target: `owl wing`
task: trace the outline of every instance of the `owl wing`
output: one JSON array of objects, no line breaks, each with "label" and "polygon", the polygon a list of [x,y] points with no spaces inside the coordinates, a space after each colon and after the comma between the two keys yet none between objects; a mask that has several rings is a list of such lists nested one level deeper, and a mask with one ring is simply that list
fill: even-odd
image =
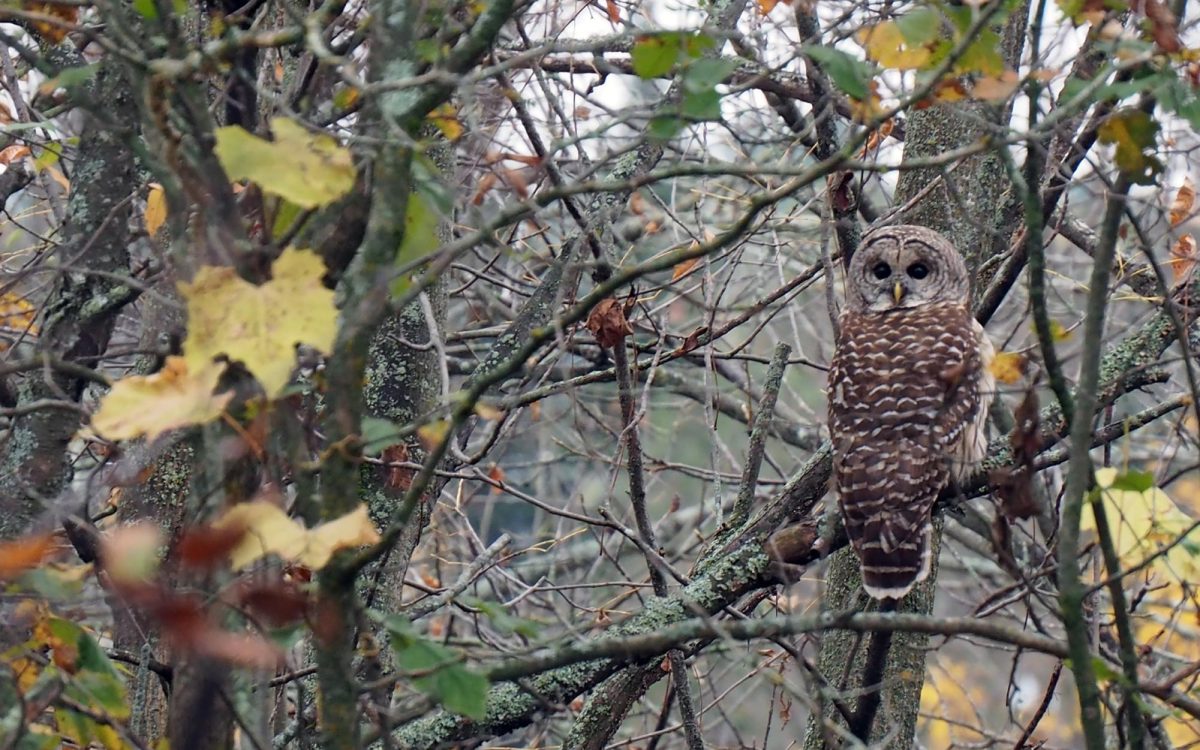
[{"label": "owl wing", "polygon": [[980,364],[975,326],[963,307],[957,306],[889,316],[884,329],[879,321],[848,316],[842,320],[842,333],[830,372],[829,422],[834,449],[834,485],[849,539],[862,562],[864,587],[875,598],[899,598],[928,575],[931,562],[930,512],[942,488],[949,482],[956,453],[980,407],[978,388]]}]

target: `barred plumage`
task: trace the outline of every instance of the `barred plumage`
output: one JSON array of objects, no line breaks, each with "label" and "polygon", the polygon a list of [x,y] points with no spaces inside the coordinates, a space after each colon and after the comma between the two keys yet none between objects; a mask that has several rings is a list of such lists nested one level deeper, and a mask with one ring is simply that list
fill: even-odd
[{"label": "barred plumage", "polygon": [[891,226],[867,234],[852,260],[847,277],[847,307],[840,320],[840,333],[829,375],[829,422],[834,454],[834,487],[849,538],[862,563],[864,587],[875,598],[900,598],[928,576],[930,565],[931,509],[940,491],[953,479],[963,478],[982,457],[986,446],[985,423],[995,384],[988,368],[994,350],[969,310],[969,281],[963,259],[947,240],[932,230],[913,226]]}]

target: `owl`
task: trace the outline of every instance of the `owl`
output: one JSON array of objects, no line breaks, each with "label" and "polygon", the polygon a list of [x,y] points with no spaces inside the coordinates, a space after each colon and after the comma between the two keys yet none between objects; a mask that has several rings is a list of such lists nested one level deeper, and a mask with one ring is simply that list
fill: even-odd
[{"label": "owl", "polygon": [[962,480],[986,454],[986,416],[994,391],[994,379],[989,368],[995,350],[969,309],[969,275],[962,257],[946,237],[920,226],[887,226],[868,233],[850,262],[846,280],[846,301],[828,380],[828,418],[833,451],[833,485],[848,537],[861,562],[863,586],[876,599],[899,599],[927,577],[931,563],[931,511],[940,491],[952,481]]}]

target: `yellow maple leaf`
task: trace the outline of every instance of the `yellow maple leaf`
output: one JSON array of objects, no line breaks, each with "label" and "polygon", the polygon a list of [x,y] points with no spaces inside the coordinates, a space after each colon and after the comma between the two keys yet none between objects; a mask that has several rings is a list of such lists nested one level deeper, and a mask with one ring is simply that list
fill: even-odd
[{"label": "yellow maple leaf", "polygon": [[1025,361],[1023,355],[1013,352],[997,352],[989,366],[989,370],[999,383],[1012,384],[1019,382],[1023,376]]},{"label": "yellow maple leaf", "polygon": [[860,30],[855,35],[857,40],[865,49],[868,57],[885,67],[902,70],[923,68],[929,64],[932,55],[928,47],[908,44],[899,26],[893,21],[886,21]]},{"label": "yellow maple leaf", "polygon": [[[1119,475],[1116,468],[1096,469],[1095,477],[1117,553],[1124,567],[1132,567],[1158,553],[1163,546],[1170,544],[1174,545],[1167,553],[1156,558],[1149,566],[1163,576],[1178,583],[1195,580],[1200,573],[1200,565],[1186,544],[1175,543],[1192,526],[1193,520],[1181,510],[1161,488],[1154,486],[1141,491],[1114,486]],[[1081,531],[1095,532],[1094,515],[1086,512],[1081,520]],[[1194,532],[1188,537],[1193,541],[1200,540],[1200,532]]]},{"label": "yellow maple leaf", "polygon": [[336,333],[337,315],[333,291],[325,288],[321,280],[326,268],[320,257],[311,251],[289,248],[273,263],[271,280],[257,287],[239,277],[232,268],[207,266],[200,269],[191,283],[180,283],[179,287],[188,307],[188,333],[183,345],[183,355],[190,368],[201,368],[220,354],[241,363],[260,381],[268,397],[274,398],[283,390],[294,368],[296,344],[304,344],[324,352],[330,352]]},{"label": "yellow maple leaf", "polygon": [[110,440],[124,440],[144,436],[151,440],[169,430],[185,426],[205,423],[219,416],[232,397],[232,393],[213,394],[225,366],[211,361],[202,362],[193,370],[182,357],[168,357],[161,372],[147,376],[132,376],[117,381],[101,402],[91,421],[91,429]]},{"label": "yellow maple leaf", "polygon": [[314,208],[331,203],[347,193],[354,185],[356,172],[350,151],[328,135],[311,132],[295,121],[285,118],[275,118],[271,123],[274,140],[270,141],[257,137],[239,126],[228,126],[217,129],[214,152],[231,180],[249,179],[259,184],[264,190],[305,208]]},{"label": "yellow maple leaf", "polygon": [[236,571],[269,554],[318,570],[325,565],[337,550],[377,543],[381,539],[369,515],[365,504],[337,519],[317,526],[310,530],[287,515],[285,511],[273,503],[261,500],[236,505],[213,524],[217,529],[232,525],[243,528],[245,532],[240,542],[230,553],[230,565]]}]

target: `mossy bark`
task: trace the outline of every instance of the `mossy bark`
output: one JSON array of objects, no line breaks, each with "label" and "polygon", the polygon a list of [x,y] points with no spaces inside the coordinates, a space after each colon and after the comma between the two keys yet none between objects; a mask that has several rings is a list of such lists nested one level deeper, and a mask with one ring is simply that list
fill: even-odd
[{"label": "mossy bark", "polygon": [[[120,274],[128,273],[130,197],[139,186],[134,157],[127,145],[131,136],[115,124],[137,123],[137,110],[128,83],[115,63],[103,62],[96,75],[92,96],[110,107],[111,120],[97,121],[87,114],[79,146],[79,156],[73,172],[61,247],[56,254],[64,265],[48,297],[40,303],[41,315],[37,354],[90,366],[106,349],[116,316],[134,297],[133,291],[119,281]],[[48,502],[54,500],[71,479],[68,445],[81,424],[78,411],[40,408],[14,418],[0,455],[0,538],[14,537],[27,529]],[[87,383],[79,377],[53,370],[33,372],[22,377],[16,386],[17,408],[45,400],[80,399]]]}]

